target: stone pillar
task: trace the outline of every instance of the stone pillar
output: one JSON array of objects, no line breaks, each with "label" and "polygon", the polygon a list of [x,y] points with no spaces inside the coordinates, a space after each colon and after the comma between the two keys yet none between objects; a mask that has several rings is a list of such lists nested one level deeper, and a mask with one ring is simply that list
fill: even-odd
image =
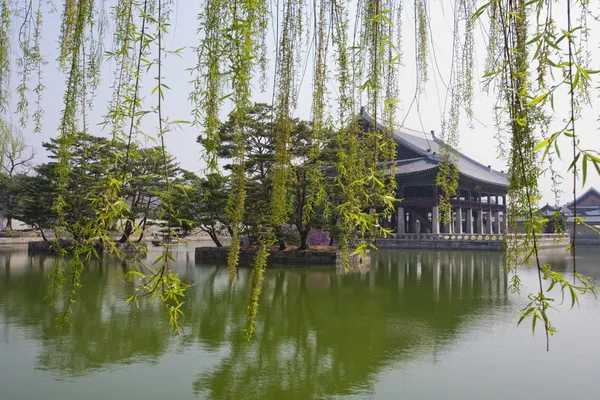
[{"label": "stone pillar", "polygon": [[439,231],[439,210],[437,206],[432,207],[432,233],[435,234],[441,233]]},{"label": "stone pillar", "polygon": [[500,232],[500,215],[498,211],[496,211],[492,213],[492,214],[494,218],[495,222],[493,226],[493,233],[495,234],[499,234]]},{"label": "stone pillar", "polygon": [[483,226],[483,211],[481,210],[480,209],[477,213],[477,226],[476,233],[480,234],[484,233]]},{"label": "stone pillar", "polygon": [[455,229],[454,233],[458,234],[462,234],[463,233],[462,226],[462,210],[461,208],[457,208],[456,212]]},{"label": "stone pillar", "polygon": [[396,227],[397,225],[396,233],[405,233],[405,215],[404,208],[400,206],[397,210],[397,220]]},{"label": "stone pillar", "polygon": [[[373,216],[376,214],[376,209],[372,207],[370,208],[369,209],[369,214]],[[373,229],[374,229],[374,232],[378,232],[379,230],[379,226],[375,225]],[[382,223],[382,221],[377,221],[380,223]]]},{"label": "stone pillar", "polygon": [[466,231],[465,233],[469,234],[473,234],[473,211],[472,209],[468,209],[467,211],[466,222]]},{"label": "stone pillar", "polygon": [[409,214],[409,232],[412,233],[417,233],[417,229],[416,218],[411,214]]},{"label": "stone pillar", "polygon": [[441,231],[441,233],[449,233],[449,224],[442,224]]},{"label": "stone pillar", "polygon": [[492,211],[487,211],[487,221],[485,234],[491,234],[493,233],[492,226],[492,220],[493,218]]}]

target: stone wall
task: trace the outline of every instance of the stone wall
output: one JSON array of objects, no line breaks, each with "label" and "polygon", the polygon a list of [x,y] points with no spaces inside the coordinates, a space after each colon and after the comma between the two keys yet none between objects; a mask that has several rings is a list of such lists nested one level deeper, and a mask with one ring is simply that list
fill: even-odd
[{"label": "stone wall", "polygon": [[[30,255],[45,254],[54,254],[55,252],[52,246],[56,241],[33,241],[28,243],[28,252]],[[146,248],[147,247],[146,243],[135,244],[135,246],[125,243],[126,244],[117,243],[116,247],[122,249],[126,253],[140,247]],[[62,248],[68,248],[73,243],[69,240],[61,240],[60,242]],[[96,250],[99,252],[103,252],[103,246],[100,244],[96,245]]]},{"label": "stone wall", "polygon": [[[298,250],[280,251],[269,252],[268,262],[271,264],[292,266],[296,265],[300,266],[311,265],[341,265],[342,253],[340,250],[335,251],[331,250],[319,251],[310,249],[305,251]],[[195,250],[195,256],[196,262],[203,261],[225,261],[227,258],[228,248],[222,247],[197,247]],[[240,249],[240,264],[251,264],[254,259],[255,254],[255,250],[251,249]],[[370,256],[367,252],[367,256],[353,255],[350,256],[350,263],[354,265],[370,264]]]}]

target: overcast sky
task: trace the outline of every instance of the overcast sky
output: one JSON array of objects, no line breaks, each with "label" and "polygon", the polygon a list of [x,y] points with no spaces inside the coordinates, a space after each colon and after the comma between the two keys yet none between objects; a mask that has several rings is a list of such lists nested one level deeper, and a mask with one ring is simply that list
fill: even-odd
[{"label": "overcast sky", "polygon": [[[419,97],[418,106],[414,103],[410,107],[415,93],[414,35],[413,9],[410,2],[405,2],[404,21],[403,66],[400,71],[399,85],[401,105],[397,116],[399,121],[404,121],[406,127],[428,132],[432,131],[441,132],[451,65],[453,10],[447,6],[452,2],[431,2],[431,25],[434,37],[429,56],[429,82]],[[168,56],[165,61],[163,80],[172,90],[165,92],[165,115],[170,119],[190,120],[191,105],[188,99],[191,76],[187,69],[195,65],[195,56],[190,48],[198,43],[197,26],[197,16],[201,2],[179,0],[175,5],[170,35],[165,41],[172,50],[182,47],[186,48],[181,57]],[[64,75],[59,71],[55,61],[57,52],[60,14],[56,13],[45,20],[42,47],[44,57],[50,61],[43,70],[45,87],[43,105],[45,111],[42,134],[34,133],[32,123],[23,130],[28,142],[37,150],[36,162],[42,162],[47,158],[40,144],[57,135],[64,90]],[[497,170],[507,170],[505,160],[498,159],[493,116],[494,92],[489,95],[482,93],[480,85],[476,84],[476,95],[474,109],[476,118],[471,129],[463,115],[460,136],[460,150],[468,156]],[[168,149],[175,155],[184,168],[197,172],[202,172],[201,147],[195,142],[200,130],[184,125],[181,129],[170,132],[167,138]],[[111,95],[110,83],[114,65],[107,61],[104,66],[103,80],[89,118],[92,133],[102,134],[99,126],[96,130],[93,126],[101,121]],[[600,149],[600,141],[598,116],[600,111],[589,109],[576,125],[583,147]],[[311,92],[310,61],[299,92],[297,116],[307,120],[310,116]],[[570,161],[567,155],[567,161],[557,162],[556,167],[567,180],[560,186],[564,192],[560,200],[560,204],[572,201],[572,180],[567,174],[567,167]],[[482,76],[485,51],[482,33],[478,32],[476,50],[477,76]],[[554,203],[549,177],[545,177],[540,184],[544,198],[543,203]],[[566,116],[568,101],[566,97],[557,101],[556,128]],[[146,102],[147,107],[157,99],[148,95],[155,83],[152,72],[146,79],[143,93],[147,93]],[[585,187],[577,186],[580,193],[593,185],[600,190],[600,177],[592,170]],[[254,99],[258,101],[271,102],[271,91],[260,93],[257,86]],[[147,133],[156,132],[156,117],[145,121],[143,126]],[[570,143],[564,137],[561,143],[563,155],[569,154]],[[337,93],[333,80],[330,80],[330,98],[334,103]],[[592,45],[597,47],[597,33],[592,38]],[[596,60],[600,60],[597,49],[594,49]],[[35,106],[32,101],[30,108],[32,114]],[[12,121],[15,125],[19,117],[13,117]],[[17,55],[13,54],[13,69]],[[594,69],[600,69],[600,65],[593,65]],[[228,112],[225,107],[222,117]],[[331,69],[335,66],[332,58]],[[554,9],[555,14],[561,11]],[[17,84],[13,81],[13,89]]]}]

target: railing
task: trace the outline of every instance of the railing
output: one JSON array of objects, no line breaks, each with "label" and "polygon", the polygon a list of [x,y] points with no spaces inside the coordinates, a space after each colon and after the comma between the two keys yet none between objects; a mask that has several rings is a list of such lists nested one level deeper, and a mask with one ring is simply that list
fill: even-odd
[{"label": "railing", "polygon": [[[392,240],[401,240],[412,241],[416,240],[447,241],[503,241],[506,239],[516,238],[518,240],[527,236],[523,234],[456,234],[442,233],[438,234],[430,233],[404,233],[388,237]],[[538,235],[539,239],[547,241],[560,241],[569,238],[569,232],[567,231],[563,233],[542,234]],[[379,238],[379,242],[387,240]]]},{"label": "railing", "polygon": [[439,234],[431,233],[405,233],[403,234],[397,234],[389,239],[402,240],[443,240],[447,241],[451,240],[456,241],[500,241],[504,240],[504,234],[453,234],[443,233]]}]

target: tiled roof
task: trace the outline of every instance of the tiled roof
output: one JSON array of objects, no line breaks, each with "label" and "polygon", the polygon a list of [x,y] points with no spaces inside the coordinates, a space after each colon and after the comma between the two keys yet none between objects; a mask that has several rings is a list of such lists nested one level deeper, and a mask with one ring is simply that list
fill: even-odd
[{"label": "tiled roof", "polygon": [[[600,197],[600,191],[599,191],[593,187],[591,187],[584,193],[577,198],[577,202],[579,202],[583,199],[590,195],[594,195],[598,197]],[[565,207],[573,207],[573,201],[565,205]],[[583,207],[581,206],[577,205],[579,206],[577,207]],[[591,206],[594,207],[596,206]]]},{"label": "tiled roof", "polygon": [[[407,160],[399,160],[399,164],[398,173],[411,173],[428,169],[436,168],[439,163],[440,146],[442,142],[437,138],[427,133],[405,128],[401,128],[394,133],[394,137],[399,145],[405,147],[422,156],[424,158]],[[470,158],[459,152],[458,165],[461,174],[479,181],[499,186],[508,187],[508,175],[490,168]],[[361,109],[362,117],[368,125],[373,125],[372,118]],[[382,125],[378,123],[378,129],[383,129]]]},{"label": "tiled roof", "polygon": [[404,160],[398,160],[396,164],[397,172],[399,174],[407,174],[416,173],[433,169],[437,168],[438,163],[426,157],[417,158]]}]

